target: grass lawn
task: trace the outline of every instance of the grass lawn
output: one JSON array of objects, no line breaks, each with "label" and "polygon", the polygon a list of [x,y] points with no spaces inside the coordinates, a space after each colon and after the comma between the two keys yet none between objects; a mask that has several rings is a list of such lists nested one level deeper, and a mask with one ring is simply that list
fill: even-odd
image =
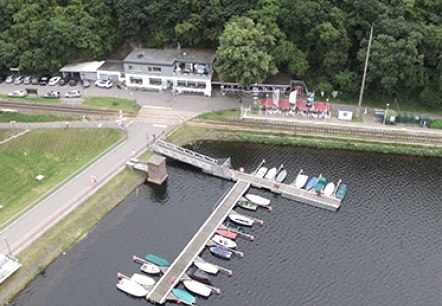
[{"label": "grass lawn", "polygon": [[[18,138],[0,146],[0,190],[0,205],[2,205],[0,217],[0,224],[2,224],[60,182],[118,141],[123,135],[121,131],[109,129],[57,129],[55,130],[34,130]],[[38,181],[34,178],[40,174],[46,176],[42,181]]]},{"label": "grass lawn", "polygon": [[0,94],[0,98],[3,100],[11,102],[23,102],[36,103],[55,104],[59,104],[61,100],[57,99],[51,99],[40,97],[36,97],[30,96],[22,98],[11,98],[6,95],[2,94]]},{"label": "grass lawn", "polygon": [[240,111],[239,109],[228,109],[226,110],[221,110],[202,114],[198,116],[197,117],[197,118],[210,120],[210,119],[214,120],[227,119],[239,119]]},{"label": "grass lawn", "polygon": [[72,117],[65,117],[52,115],[40,114],[29,114],[18,112],[4,112],[0,111],[0,122],[3,123],[7,123],[12,121],[19,122],[43,122],[66,121],[74,121],[79,120],[80,117],[76,118]]},{"label": "grass lawn", "polygon": [[0,129],[0,141],[2,141],[20,132],[20,130],[14,129]]},{"label": "grass lawn", "polygon": [[137,112],[140,108],[140,106],[134,103],[132,100],[120,98],[106,97],[87,97],[84,104],[86,106],[91,106],[103,109],[128,111]]}]

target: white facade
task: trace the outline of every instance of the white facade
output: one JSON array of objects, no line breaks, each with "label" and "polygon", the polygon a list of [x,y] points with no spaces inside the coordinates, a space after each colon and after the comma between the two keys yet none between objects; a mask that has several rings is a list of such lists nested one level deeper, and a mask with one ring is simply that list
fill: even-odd
[{"label": "white facade", "polygon": [[345,120],[350,121],[352,120],[353,112],[351,109],[339,109],[338,114],[338,119],[341,120]]}]

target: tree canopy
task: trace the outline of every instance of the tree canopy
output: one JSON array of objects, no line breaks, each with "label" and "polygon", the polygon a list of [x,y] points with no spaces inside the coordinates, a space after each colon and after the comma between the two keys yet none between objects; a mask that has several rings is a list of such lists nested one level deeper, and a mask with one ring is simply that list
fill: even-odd
[{"label": "tree canopy", "polygon": [[442,2],[428,0],[410,1],[356,0],[254,0],[246,1],[224,0],[23,0],[2,0],[0,4],[0,70],[4,73],[11,67],[20,67],[24,73],[54,73],[67,63],[82,60],[104,59],[119,48],[125,40],[149,47],[183,46],[218,49],[216,68],[221,79],[236,81],[244,85],[258,83],[277,72],[289,73],[293,78],[306,80],[310,88],[331,87],[344,93],[357,94],[361,80],[370,27],[374,25],[374,34],[366,84],[368,92],[374,92],[385,97],[397,97],[412,98],[429,107],[442,107]]}]

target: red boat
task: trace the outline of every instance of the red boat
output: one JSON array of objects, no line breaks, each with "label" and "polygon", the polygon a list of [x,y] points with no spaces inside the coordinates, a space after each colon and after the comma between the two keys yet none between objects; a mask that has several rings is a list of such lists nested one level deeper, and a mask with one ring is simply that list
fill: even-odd
[{"label": "red boat", "polygon": [[220,235],[226,238],[233,239],[231,240],[236,240],[236,239],[238,235],[237,233],[232,232],[228,230],[222,229],[218,229],[216,232],[216,234]]}]

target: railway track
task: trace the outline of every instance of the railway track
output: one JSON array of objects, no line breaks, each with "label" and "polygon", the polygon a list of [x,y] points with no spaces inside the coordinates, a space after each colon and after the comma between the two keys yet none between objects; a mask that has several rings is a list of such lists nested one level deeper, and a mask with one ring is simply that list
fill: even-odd
[{"label": "railway track", "polygon": [[[13,109],[27,111],[45,112],[52,113],[74,114],[81,115],[111,116],[119,116],[119,111],[115,110],[108,110],[88,107],[73,105],[48,104],[17,102],[0,101],[0,109]],[[138,114],[135,112],[124,112],[124,117],[134,117]]]},{"label": "railway track", "polygon": [[192,121],[198,123],[212,123],[221,125],[236,126],[240,126],[265,129],[270,130],[279,130],[304,133],[337,136],[341,136],[365,138],[377,139],[382,140],[401,141],[409,143],[423,144],[442,145],[442,136],[434,135],[423,135],[418,132],[408,131],[392,131],[377,129],[369,129],[349,127],[321,126],[310,125],[291,123],[273,123],[248,120],[212,120],[208,121],[195,119]]}]

